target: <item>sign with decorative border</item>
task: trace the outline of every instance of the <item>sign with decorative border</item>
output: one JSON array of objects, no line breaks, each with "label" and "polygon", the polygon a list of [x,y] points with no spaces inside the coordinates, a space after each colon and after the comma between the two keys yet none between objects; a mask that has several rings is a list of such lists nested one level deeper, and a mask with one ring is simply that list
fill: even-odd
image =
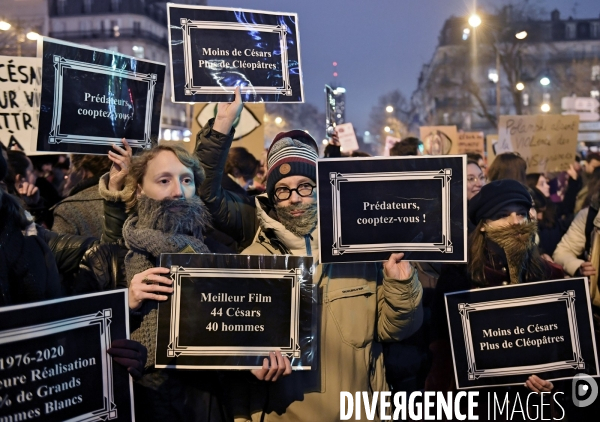
[{"label": "sign with decorative border", "polygon": [[311,370],[312,356],[309,352],[314,345],[312,328],[312,259],[308,257],[270,256],[162,254],[161,265],[171,269],[170,277],[173,281],[173,295],[165,302],[159,303],[159,327],[157,337],[156,368],[202,369],[251,369],[261,367],[263,358],[268,356],[270,352],[279,351],[290,359],[293,369]]},{"label": "sign with decorative border", "polygon": [[418,261],[466,262],[466,201],[464,195],[464,156],[447,156],[443,157],[417,157],[320,159],[317,166],[318,182],[320,246],[321,262],[375,261],[385,259],[393,252],[404,252],[407,260]]},{"label": "sign with decorative border", "polygon": [[299,40],[296,14],[287,14],[240,9],[168,4],[169,37],[173,102],[205,102],[228,101],[236,86],[240,86],[245,102],[303,102],[302,74],[300,65]]},{"label": "sign with decorative border", "polygon": [[88,153],[106,153],[109,146],[126,138],[134,149],[148,149],[158,141],[165,65],[126,56],[110,51],[81,46],[43,37],[38,44],[39,54],[42,58],[42,88],[40,122],[36,146],[38,151],[54,151]]},{"label": "sign with decorative border", "polygon": [[0,308],[0,367],[4,375],[21,380],[16,389],[4,388],[1,395],[0,418],[9,418],[18,415],[39,416],[46,420],[94,421],[107,420],[134,421],[132,383],[126,368],[113,364],[112,358],[106,353],[113,340],[128,338],[129,334],[127,290],[112,291],[8,307]]},{"label": "sign with decorative border", "polygon": [[500,385],[523,384],[529,375],[535,374],[546,380],[570,379],[579,373],[598,376],[598,365],[587,279],[578,278],[473,290],[446,294],[445,298],[455,366],[455,375],[459,388],[475,388]]}]

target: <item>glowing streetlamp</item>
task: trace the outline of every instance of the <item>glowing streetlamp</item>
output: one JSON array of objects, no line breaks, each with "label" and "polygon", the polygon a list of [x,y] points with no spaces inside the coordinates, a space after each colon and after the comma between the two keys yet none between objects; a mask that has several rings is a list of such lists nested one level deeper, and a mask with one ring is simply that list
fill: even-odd
[{"label": "glowing streetlamp", "polygon": [[0,30],[5,31],[6,31],[10,29],[12,25],[9,23],[5,21],[0,21]]},{"label": "glowing streetlamp", "polygon": [[27,39],[31,40],[32,41],[37,41],[40,36],[39,34],[33,31],[31,31],[26,34]]},{"label": "glowing streetlamp", "polygon": [[392,113],[394,110],[393,106],[389,105],[386,108],[386,112],[388,113]]},{"label": "glowing streetlamp", "polygon": [[472,14],[469,18],[468,21],[469,25],[474,28],[475,28],[481,25],[482,21],[480,17],[476,14]]},{"label": "glowing streetlamp", "polygon": [[540,84],[544,86],[546,86],[550,84],[550,79],[547,77],[542,77],[540,80]]},{"label": "glowing streetlamp", "polygon": [[528,34],[526,31],[521,31],[517,33],[516,32],[515,36],[517,39],[522,40],[526,38]]},{"label": "glowing streetlamp", "polygon": [[518,82],[515,87],[518,91],[523,91],[525,87],[525,86],[522,82]]},{"label": "glowing streetlamp", "polygon": [[542,112],[547,113],[549,112],[551,108],[549,104],[547,103],[543,103],[540,108]]},{"label": "glowing streetlamp", "polygon": [[386,133],[390,133],[391,132],[391,128],[389,126],[385,126],[384,130]]},{"label": "glowing streetlamp", "polygon": [[278,126],[279,125],[281,124],[283,120],[282,118],[278,116],[278,117],[275,118],[275,122]]}]

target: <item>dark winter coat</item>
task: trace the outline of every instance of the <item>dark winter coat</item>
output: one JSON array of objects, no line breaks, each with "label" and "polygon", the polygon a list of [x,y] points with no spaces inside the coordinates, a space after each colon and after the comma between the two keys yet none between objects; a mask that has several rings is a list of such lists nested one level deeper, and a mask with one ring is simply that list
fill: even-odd
[{"label": "dark winter coat", "polygon": [[57,204],[53,207],[54,221],[52,230],[58,233],[72,234],[95,237],[99,239],[102,233],[103,211],[103,200],[98,191],[98,183],[99,177],[84,180],[75,186],[68,197]]}]

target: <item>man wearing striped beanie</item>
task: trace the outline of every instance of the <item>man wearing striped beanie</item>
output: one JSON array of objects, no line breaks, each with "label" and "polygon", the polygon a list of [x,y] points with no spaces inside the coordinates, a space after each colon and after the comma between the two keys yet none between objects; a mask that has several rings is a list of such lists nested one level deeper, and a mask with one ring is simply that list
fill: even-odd
[{"label": "man wearing striped beanie", "polygon": [[272,142],[267,155],[267,195],[275,207],[278,219],[287,229],[296,235],[301,237],[309,235],[317,226],[316,175],[316,163],[318,156],[318,148],[314,139],[308,134],[300,129],[291,131],[279,133]]}]

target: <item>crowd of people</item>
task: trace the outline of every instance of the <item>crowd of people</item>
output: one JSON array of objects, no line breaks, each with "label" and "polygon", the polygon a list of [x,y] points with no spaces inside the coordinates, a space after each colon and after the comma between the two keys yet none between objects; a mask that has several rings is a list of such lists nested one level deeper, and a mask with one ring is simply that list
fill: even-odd
[{"label": "crowd of people", "polygon": [[[467,264],[410,263],[399,253],[390,250],[389,259],[381,263],[318,264],[319,250],[316,183],[317,143],[305,130],[282,132],[273,139],[263,164],[242,148],[231,148],[235,122],[243,108],[239,89],[233,102],[218,104],[217,113],[198,133],[194,154],[165,142],[135,156],[125,139],[102,156],[72,155],[67,166],[63,158],[36,158],[36,164],[22,152],[2,150],[0,161],[0,305],[5,306],[119,288],[129,289],[131,340],[115,340],[109,353],[134,376],[135,414],[142,421],[332,421],[340,419],[340,391],[456,391],[443,294],[456,291],[581,276],[589,276],[596,337],[600,331],[600,294],[598,286],[600,215],[600,154],[591,153],[561,174],[527,173],[526,161],[515,153],[499,154],[487,168],[481,154],[468,154],[465,178],[468,210]],[[289,359],[276,350],[264,358],[262,368],[249,371],[187,371],[154,368],[158,306],[173,290],[168,269],[155,266],[160,254],[181,252],[313,256],[316,262],[313,277],[317,290],[318,349],[316,371],[292,371]],[[523,387],[504,388],[513,395],[521,391],[560,393],[568,419],[578,418],[580,410],[570,404],[570,385],[533,375],[523,377]],[[406,138],[390,149],[390,156],[421,156],[423,147],[418,138]],[[336,135],[325,150],[325,157],[343,157]]]}]

